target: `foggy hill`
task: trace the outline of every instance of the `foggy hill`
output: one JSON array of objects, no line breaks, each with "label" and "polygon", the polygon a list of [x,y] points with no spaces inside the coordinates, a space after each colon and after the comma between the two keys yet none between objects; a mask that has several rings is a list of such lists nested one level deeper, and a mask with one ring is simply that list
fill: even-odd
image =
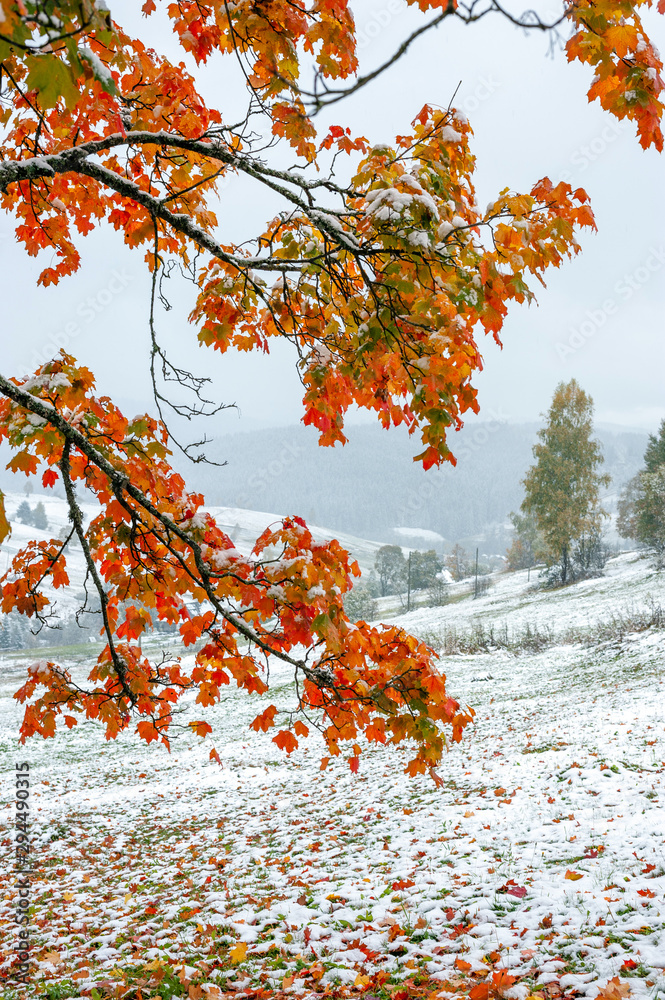
[{"label": "foggy hill", "polygon": [[[302,514],[308,521],[377,541],[394,542],[425,548],[433,542],[395,531],[396,527],[426,529],[446,539],[436,547],[448,548],[450,543],[480,541],[486,553],[503,553],[509,538],[508,513],[519,508],[523,495],[522,479],[531,462],[538,424],[510,424],[493,421],[464,428],[451,442],[459,464],[425,473],[413,459],[419,442],[400,429],[387,432],[372,424],[349,427],[349,441],[344,447],[320,448],[312,430],[299,425],[219,436],[208,449],[210,458],[228,463],[222,468],[199,466],[184,470],[189,484],[203,490],[209,504]],[[647,439],[645,432],[600,426],[596,431],[605,453],[605,469],[613,479],[605,504],[611,508],[617,491],[640,468]]]}]

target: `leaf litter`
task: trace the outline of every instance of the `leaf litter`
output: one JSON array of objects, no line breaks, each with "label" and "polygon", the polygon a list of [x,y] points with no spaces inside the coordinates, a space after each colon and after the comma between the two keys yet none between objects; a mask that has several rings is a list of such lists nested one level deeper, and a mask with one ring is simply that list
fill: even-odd
[{"label": "leaf litter", "polygon": [[[610,1000],[665,991],[665,821],[659,806],[663,771],[665,633],[652,629],[597,646],[561,645],[517,657],[504,650],[442,659],[451,693],[477,710],[475,727],[444,759],[442,787],[403,775],[405,753],[383,748],[363,752],[357,775],[341,760],[320,769],[321,748],[314,737],[286,758],[265,735],[249,730],[257,702],[233,691],[209,716],[221,765],[209,761],[209,744],[187,733],[169,754],[126,736],[104,746],[96,724],[18,749],[19,709],[12,700],[23,658],[3,657],[1,750],[8,774],[18,759],[30,761],[33,851],[32,995],[114,997],[186,996],[200,998],[330,995],[376,997],[469,996],[470,1000],[548,998],[577,995]],[[644,561],[624,555],[611,563],[607,577],[551,594],[550,625],[645,601],[663,586]],[[461,627],[483,615],[519,620],[534,609],[543,616],[546,597],[529,589],[525,573],[498,577],[488,598],[413,613],[400,621],[410,630],[434,629],[454,619]],[[3,884],[1,969],[7,1000],[27,995],[10,983],[15,953],[12,803],[5,783],[2,815]],[[276,671],[271,695],[286,712],[295,699],[288,673]]]}]

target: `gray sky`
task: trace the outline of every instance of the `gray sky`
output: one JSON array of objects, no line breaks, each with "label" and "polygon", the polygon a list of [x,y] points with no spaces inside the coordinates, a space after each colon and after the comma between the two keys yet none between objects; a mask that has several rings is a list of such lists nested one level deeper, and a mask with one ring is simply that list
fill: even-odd
[{"label": "gray sky", "polygon": [[[525,191],[545,174],[587,188],[600,232],[583,238],[584,253],[547,277],[548,289],[538,291],[539,306],[512,308],[504,328],[502,352],[488,338],[481,345],[487,369],[477,380],[484,419],[535,420],[547,407],[556,382],[574,377],[595,397],[597,420],[650,429],[665,415],[663,318],[665,313],[665,210],[662,196],[665,162],[655,151],[642,152],[631,126],[621,125],[585,98],[592,70],[567,63],[561,52],[548,59],[546,38],[533,34],[528,36],[496,19],[468,28],[447,25],[418,42],[399,65],[320,122],[346,124],[376,143],[405,130],[424,102],[446,106],[459,83],[456,105],[466,111],[475,133],[478,199],[482,206],[504,187]],[[80,241],[84,263],[78,274],[49,289],[36,288],[35,278],[49,257],[35,261],[14,247],[11,220],[1,217],[0,243],[5,265],[0,274],[4,329],[0,350],[2,372],[18,375],[36,368],[36,357],[58,341],[96,372],[99,389],[131,409],[148,407],[148,284],[142,251],[128,252],[118,234],[102,231]],[[240,416],[226,415],[220,429],[230,431],[296,422],[301,416],[301,393],[290,349],[276,344],[270,356],[219,356],[199,346],[186,320],[195,292],[186,282],[173,279],[169,293],[174,308],[159,318],[160,335],[175,355],[213,378],[215,398],[240,404]],[[374,67],[422,17],[398,0],[364,0],[353,5],[360,34],[362,69]],[[219,214],[223,239],[251,237],[278,207],[243,181],[232,181],[225,190]],[[217,59],[201,73],[203,94],[229,117],[244,98],[232,64]],[[113,17],[158,49],[176,53],[165,21],[140,19],[136,0],[111,0]],[[665,20],[653,14],[645,19],[652,38],[664,48]]]}]

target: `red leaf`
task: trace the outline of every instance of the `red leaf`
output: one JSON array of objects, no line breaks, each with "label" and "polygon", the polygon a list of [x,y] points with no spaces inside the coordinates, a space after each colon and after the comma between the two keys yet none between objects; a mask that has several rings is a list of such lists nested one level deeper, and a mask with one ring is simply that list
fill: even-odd
[{"label": "red leaf", "polygon": [[249,726],[257,732],[261,731],[265,732],[270,728],[275,725],[274,718],[277,712],[277,706],[271,705],[262,713],[257,716]]},{"label": "red leaf", "polygon": [[282,730],[277,733],[273,740],[279,748],[285,750],[288,755],[299,746],[298,741],[291,731],[287,730]]},{"label": "red leaf", "polygon": [[136,730],[140,737],[149,743],[158,739],[159,735],[153,723],[149,721],[142,721],[137,724]]},{"label": "red leaf", "polygon": [[195,734],[203,738],[212,732],[212,727],[207,723],[203,721],[193,721],[188,724]]},{"label": "red leaf", "polygon": [[527,893],[526,887],[520,886],[511,879],[496,890],[499,893],[505,893],[522,899]]},{"label": "red leaf", "polygon": [[505,969],[501,969],[493,973],[491,985],[492,990],[500,994],[517,982],[517,977],[510,975]]}]

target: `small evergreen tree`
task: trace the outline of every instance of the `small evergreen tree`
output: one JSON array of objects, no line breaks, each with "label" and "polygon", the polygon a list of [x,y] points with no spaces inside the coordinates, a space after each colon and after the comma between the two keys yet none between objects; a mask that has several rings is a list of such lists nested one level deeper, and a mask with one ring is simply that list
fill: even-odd
[{"label": "small evergreen tree", "polygon": [[649,549],[656,555],[657,565],[661,567],[665,559],[665,419],[661,424],[658,436],[650,435],[644,457],[645,467],[625,485],[619,500],[618,507],[617,529],[623,537],[632,538]]},{"label": "small evergreen tree", "polygon": [[584,539],[600,537],[602,519],[606,515],[600,504],[600,488],[609,485],[610,477],[597,471],[604,461],[600,444],[592,438],[593,424],[593,401],[574,380],[557,385],[547,417],[547,424],[537,432],[541,441],[532,448],[536,462],[529,470],[524,480],[526,495],[521,507],[524,514],[532,515],[545,543],[545,558],[550,582],[564,584],[598,569],[599,565],[586,564],[586,554],[581,560],[575,557],[581,546],[588,555],[589,545],[584,549]]},{"label": "small evergreen tree", "polygon": [[39,530],[48,530],[48,521],[43,503],[40,500],[32,512],[32,525]]},{"label": "small evergreen tree", "polygon": [[659,467],[665,465],[665,418],[661,423],[657,436],[652,434],[649,437],[647,447],[644,454],[645,472],[649,473],[653,473],[657,471]]},{"label": "small evergreen tree", "polygon": [[406,586],[407,578],[407,564],[400,546],[394,545],[385,545],[378,550],[375,560],[375,569],[378,576],[381,596],[403,593]]},{"label": "small evergreen tree", "polygon": [[22,501],[17,510],[15,516],[18,521],[23,524],[28,525],[32,525],[32,518],[33,514],[32,509],[27,501],[27,500]]}]

